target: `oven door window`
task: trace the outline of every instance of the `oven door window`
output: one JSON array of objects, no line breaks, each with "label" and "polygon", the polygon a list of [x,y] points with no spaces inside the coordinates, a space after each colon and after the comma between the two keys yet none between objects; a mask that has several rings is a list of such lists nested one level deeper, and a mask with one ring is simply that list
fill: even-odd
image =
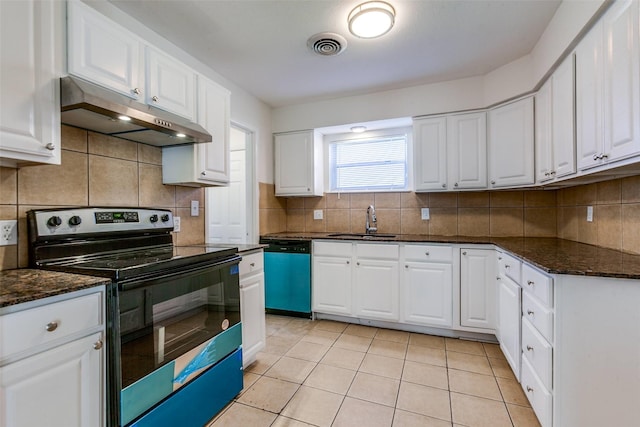
[{"label": "oven door window", "polygon": [[120,293],[120,321],[122,388],[126,387],[162,366],[178,358],[232,326],[240,322],[240,302],[238,280],[238,274],[229,274],[229,268],[206,269],[190,272],[144,282],[144,286],[129,290]]}]

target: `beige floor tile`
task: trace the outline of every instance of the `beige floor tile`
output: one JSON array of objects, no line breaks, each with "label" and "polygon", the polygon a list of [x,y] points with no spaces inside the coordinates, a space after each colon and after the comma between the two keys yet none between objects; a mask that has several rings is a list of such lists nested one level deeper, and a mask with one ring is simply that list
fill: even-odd
[{"label": "beige floor tile", "polygon": [[395,358],[386,357],[368,353],[365,357],[358,371],[395,379],[400,379],[403,372],[404,360]]},{"label": "beige floor tile", "polygon": [[451,407],[453,422],[468,426],[479,427],[511,427],[512,425],[504,402],[503,402],[451,392]]},{"label": "beige floor tile", "polygon": [[[444,349],[433,348],[409,344],[407,348],[406,360],[408,360],[440,366],[447,366],[446,361],[446,353]],[[444,340],[443,345],[444,347]]]},{"label": "beige floor tile", "polygon": [[510,415],[514,427],[540,427],[540,424],[533,410],[529,407],[520,406],[506,403],[507,408]]},{"label": "beige floor tile", "polygon": [[245,371],[243,374],[243,389],[240,394],[240,395],[249,389],[257,380],[261,378],[261,375],[259,375],[249,372]]},{"label": "beige floor tile", "polygon": [[405,381],[417,384],[439,388],[448,390],[449,388],[447,373],[447,368],[410,361],[406,361],[402,375],[402,381]]},{"label": "beige floor tile", "polygon": [[442,337],[415,333],[411,333],[409,339],[409,344],[423,346],[440,349],[445,349],[445,339]]},{"label": "beige floor tile", "polygon": [[330,346],[334,344],[334,343],[340,335],[340,333],[327,331],[319,329],[314,329],[309,331],[306,335],[302,337],[301,341],[312,342],[318,344],[326,345]]},{"label": "beige floor tile", "polygon": [[492,358],[488,359],[494,375],[497,377],[505,378],[509,379],[516,380],[516,378],[508,362],[504,358],[500,359]]},{"label": "beige floor tile", "polygon": [[341,333],[347,328],[348,324],[340,322],[328,320],[318,320],[314,322],[314,329],[319,330],[329,331],[330,332]]},{"label": "beige floor tile", "polygon": [[295,328],[284,327],[278,328],[270,335],[272,336],[285,338],[298,341],[307,334],[308,330],[304,328]]},{"label": "beige floor tile", "polygon": [[344,334],[350,335],[354,335],[368,338],[372,338],[377,334],[378,328],[361,325],[351,324],[344,330]]},{"label": "beige floor tile", "polygon": [[385,406],[348,397],[346,397],[331,427],[352,427],[356,426],[379,427],[387,427],[391,426],[394,413],[394,408]]},{"label": "beige floor tile", "polygon": [[356,351],[365,352],[367,351],[372,341],[372,338],[370,338],[353,335],[342,334],[335,342],[333,345],[335,347],[343,348]]},{"label": "beige floor tile", "polygon": [[317,426],[330,426],[334,419],[338,411],[343,400],[343,396],[325,391],[304,386],[301,386],[282,412],[281,415]]},{"label": "beige floor tile", "polygon": [[355,376],[356,371],[328,365],[322,364],[318,364],[307,378],[303,384],[307,386],[324,390],[339,394],[345,395],[347,392]]},{"label": "beige floor tile", "polygon": [[299,387],[299,385],[289,382],[267,377],[262,377],[251,386],[238,400],[238,402],[260,409],[263,409],[275,413],[279,413],[289,401]]},{"label": "beige floor tile", "polygon": [[483,343],[483,345],[485,352],[488,357],[493,358],[503,359],[504,355],[498,344],[495,344]]},{"label": "beige floor tile", "polygon": [[446,338],[445,340],[446,350],[458,352],[479,355],[484,356],[486,355],[482,343],[478,342],[459,339]]},{"label": "beige floor tile", "polygon": [[336,347],[332,347],[324,356],[320,363],[344,368],[354,370],[358,370],[366,354],[366,353]]},{"label": "beige floor tile", "polygon": [[403,381],[402,380],[398,397],[397,409],[399,409],[448,421],[451,421],[451,415],[449,395],[448,391]]},{"label": "beige floor tile", "polygon": [[401,410],[396,409],[392,426],[395,427],[451,427],[451,422],[429,417],[422,415]]},{"label": "beige floor tile", "polygon": [[405,358],[407,348],[407,344],[403,343],[394,342],[374,339],[371,344],[369,348],[368,353],[375,354],[383,356],[396,358],[401,359]]},{"label": "beige floor tile", "polygon": [[389,341],[403,343],[408,343],[409,339],[409,332],[387,329],[379,329],[374,337],[376,339]]},{"label": "beige floor tile", "polygon": [[[270,427],[313,427],[312,425],[290,418],[282,416],[278,416],[274,423]],[[253,427],[251,426],[245,426],[248,427]]]},{"label": "beige floor tile", "polygon": [[302,384],[307,377],[315,367],[316,363],[299,359],[291,358],[285,356],[276,362],[264,375],[268,377],[275,378],[292,382],[299,384]]},{"label": "beige floor tile", "polygon": [[281,356],[273,354],[263,352],[259,352],[256,357],[256,361],[250,365],[245,369],[245,372],[249,372],[260,375],[265,373]]},{"label": "beige floor tile", "polygon": [[448,371],[449,377],[449,386],[451,391],[502,401],[502,397],[495,378],[491,375],[485,375],[459,370],[451,369]]},{"label": "beige floor tile", "polygon": [[227,409],[224,413],[211,424],[210,427],[233,427],[242,426],[263,427],[267,427],[271,426],[277,415],[263,410],[237,403],[233,403],[231,407]]},{"label": "beige floor tile", "polygon": [[299,341],[301,337],[286,337],[271,335],[267,341],[263,352],[274,354],[282,356],[287,352]]},{"label": "beige floor tile", "polygon": [[328,350],[331,346],[320,344],[304,341],[300,341],[291,348],[285,355],[289,357],[315,362],[319,362]]},{"label": "beige floor tile", "polygon": [[387,378],[360,372],[358,372],[355,377],[347,394],[348,396],[371,402],[393,407],[396,403],[397,394],[400,381],[398,380]]},{"label": "beige floor tile", "polygon": [[265,319],[266,321],[266,325],[273,326],[271,325],[280,327],[284,326],[288,324],[292,321],[293,317],[275,315],[271,314],[267,314]]},{"label": "beige floor tile", "polygon": [[516,381],[511,379],[498,377],[496,379],[498,383],[502,396],[503,400],[508,403],[525,406],[530,406],[529,402],[520,384]]},{"label": "beige floor tile", "polygon": [[491,367],[486,357],[464,353],[447,351],[447,365],[449,369],[456,369],[468,371],[482,374],[491,375],[492,373]]}]

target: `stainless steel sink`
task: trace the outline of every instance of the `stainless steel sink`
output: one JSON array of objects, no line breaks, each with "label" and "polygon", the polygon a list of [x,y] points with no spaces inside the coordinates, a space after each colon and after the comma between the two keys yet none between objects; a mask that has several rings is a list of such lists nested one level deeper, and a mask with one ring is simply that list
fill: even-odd
[{"label": "stainless steel sink", "polygon": [[335,233],[333,234],[329,234],[328,237],[339,237],[357,239],[391,239],[396,237],[396,235],[390,234],[374,233],[376,234],[356,233]]}]

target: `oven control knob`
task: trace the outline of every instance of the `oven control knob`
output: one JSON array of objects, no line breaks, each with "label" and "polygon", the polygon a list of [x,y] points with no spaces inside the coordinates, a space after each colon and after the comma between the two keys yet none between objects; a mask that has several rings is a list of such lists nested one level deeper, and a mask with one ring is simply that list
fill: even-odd
[{"label": "oven control knob", "polygon": [[69,220],[68,222],[70,226],[76,226],[80,225],[82,221],[80,216],[72,216]]},{"label": "oven control knob", "polygon": [[168,214],[165,214],[161,216],[161,218],[162,222],[166,222],[169,221],[169,217],[170,218]]},{"label": "oven control knob", "polygon": [[158,215],[154,214],[155,215],[151,215],[150,218],[149,217],[151,223],[156,223],[158,220]]},{"label": "oven control knob", "polygon": [[61,225],[62,223],[62,221],[60,217],[58,216],[51,216],[47,221],[47,225],[50,227],[57,227]]}]

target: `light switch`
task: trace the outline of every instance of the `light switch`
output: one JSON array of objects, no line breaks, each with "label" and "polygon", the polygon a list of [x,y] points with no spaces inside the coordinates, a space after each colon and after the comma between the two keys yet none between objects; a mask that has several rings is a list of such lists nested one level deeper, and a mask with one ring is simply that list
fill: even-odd
[{"label": "light switch", "polygon": [[314,220],[322,220],[323,218],[323,210],[314,210]]},{"label": "light switch", "polygon": [[199,216],[199,201],[195,200],[192,200],[191,203],[191,216]]},{"label": "light switch", "polygon": [[593,222],[593,206],[587,206],[587,222]]},{"label": "light switch", "polygon": [[430,219],[430,215],[429,208],[421,208],[421,219],[424,220],[428,220]]}]

